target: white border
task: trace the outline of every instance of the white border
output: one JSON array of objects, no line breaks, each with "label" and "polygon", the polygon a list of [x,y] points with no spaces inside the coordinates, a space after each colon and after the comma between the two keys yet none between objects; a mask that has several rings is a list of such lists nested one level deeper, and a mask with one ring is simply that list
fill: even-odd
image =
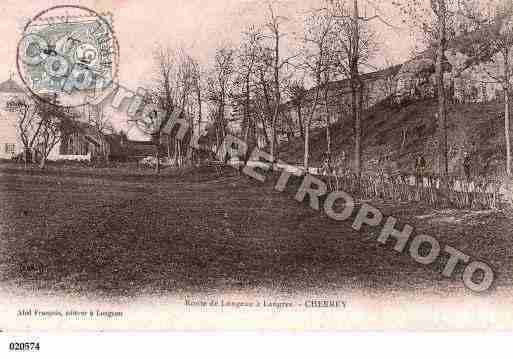
[{"label": "white border", "polygon": [[[482,358],[509,355],[513,333],[452,333],[448,332],[424,333],[391,332],[387,333],[370,332],[366,333],[245,332],[219,333],[198,332],[194,333],[163,333],[117,332],[119,333],[75,334],[9,334],[0,336],[0,356],[10,358],[38,357],[43,358],[214,358],[260,359],[269,358],[398,358],[419,359],[430,358]],[[41,348],[39,352],[9,352],[8,343],[12,341],[39,341]]]}]

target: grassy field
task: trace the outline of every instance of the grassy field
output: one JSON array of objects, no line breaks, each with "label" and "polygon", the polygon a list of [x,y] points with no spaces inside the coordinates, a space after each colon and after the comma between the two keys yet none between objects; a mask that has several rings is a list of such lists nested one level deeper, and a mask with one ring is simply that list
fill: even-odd
[{"label": "grassy field", "polygon": [[[406,254],[399,254],[391,249],[392,245],[381,245],[375,241],[376,231],[355,232],[349,222],[335,222],[293,199],[293,187],[283,193],[275,192],[271,184],[261,184],[240,176],[231,169],[202,168],[177,174],[169,173],[159,176],[142,172],[132,175],[120,169],[75,169],[50,168],[44,172],[37,170],[27,171],[16,165],[0,165],[0,280],[5,284],[39,290],[75,293],[81,295],[119,296],[263,289],[286,294],[332,290],[340,291],[358,289],[373,291],[424,291],[441,295],[462,290],[459,270],[454,279],[446,279],[440,275],[440,263],[427,267],[416,263]],[[410,223],[420,232],[436,236],[442,244],[450,244],[472,256],[490,263],[498,275],[492,293],[500,287],[510,287],[513,279],[513,219],[505,212],[434,211],[419,205],[377,203],[382,212],[400,218],[402,224]]]}]

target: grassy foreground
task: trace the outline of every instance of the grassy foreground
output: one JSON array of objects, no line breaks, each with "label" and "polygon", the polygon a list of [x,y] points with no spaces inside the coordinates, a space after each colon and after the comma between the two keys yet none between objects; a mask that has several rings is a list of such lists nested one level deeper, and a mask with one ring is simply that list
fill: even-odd
[{"label": "grassy foreground", "polygon": [[[0,166],[0,281],[23,287],[84,295],[119,296],[136,296],[146,294],[209,292],[228,290],[264,289],[286,294],[360,289],[372,291],[423,291],[444,295],[450,292],[462,290],[461,271],[452,279],[442,278],[440,268],[443,262],[428,266],[417,264],[406,254],[399,254],[392,250],[393,243],[382,245],[374,240],[378,230],[357,232],[351,228],[351,221],[336,222],[294,200],[293,188],[282,194],[273,189],[274,183],[261,184],[244,177],[229,169],[200,168],[190,172],[157,177],[151,174],[130,175],[121,171],[99,169],[83,171],[56,169],[26,172],[21,166]],[[497,278],[491,294],[499,287],[510,287],[513,280],[513,219],[505,212],[434,211],[419,205],[377,203],[385,215],[393,215],[400,219],[400,226],[408,222],[419,232],[435,236],[442,244],[450,244],[473,257],[488,262],[496,272]]]}]

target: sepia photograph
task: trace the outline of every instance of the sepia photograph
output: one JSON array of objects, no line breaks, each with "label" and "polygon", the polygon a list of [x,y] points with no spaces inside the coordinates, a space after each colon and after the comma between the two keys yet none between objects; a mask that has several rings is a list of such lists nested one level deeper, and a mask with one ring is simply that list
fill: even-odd
[{"label": "sepia photograph", "polygon": [[[137,0],[29,1],[3,0],[0,6],[0,288],[0,331],[30,331],[313,330],[437,330],[513,330],[513,188],[510,108],[513,86],[513,3],[509,0]],[[9,343],[10,351],[39,351],[39,343]]]}]

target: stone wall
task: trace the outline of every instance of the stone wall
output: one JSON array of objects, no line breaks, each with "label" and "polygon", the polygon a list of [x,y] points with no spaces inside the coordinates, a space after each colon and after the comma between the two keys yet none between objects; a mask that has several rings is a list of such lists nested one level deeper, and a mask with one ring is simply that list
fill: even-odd
[{"label": "stone wall", "polygon": [[[503,70],[501,63],[499,53],[494,57],[494,61],[490,63],[483,63],[468,67],[467,63],[470,57],[454,49],[449,49],[446,53],[447,61],[450,65],[445,77],[445,85],[449,101],[454,101],[460,103],[483,103],[498,100],[502,100],[503,93],[501,84],[497,83],[490,75],[500,74]],[[431,97],[435,95],[436,82],[435,73],[435,61],[427,55],[423,55],[404,64],[404,65],[397,77],[397,98],[414,97]]]}]

